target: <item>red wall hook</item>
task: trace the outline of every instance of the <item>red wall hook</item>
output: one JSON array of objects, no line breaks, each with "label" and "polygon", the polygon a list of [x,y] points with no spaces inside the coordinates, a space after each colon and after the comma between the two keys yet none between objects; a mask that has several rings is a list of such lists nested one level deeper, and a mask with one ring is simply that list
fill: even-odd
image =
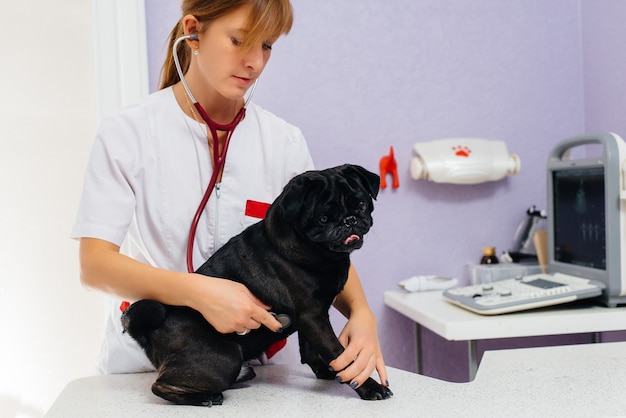
[{"label": "red wall hook", "polygon": [[395,189],[399,187],[399,179],[397,171],[397,163],[394,156],[394,150],[392,145],[390,149],[389,155],[385,156],[380,159],[380,168],[381,188],[387,188],[386,177],[389,174],[391,174],[393,179],[392,186]]}]

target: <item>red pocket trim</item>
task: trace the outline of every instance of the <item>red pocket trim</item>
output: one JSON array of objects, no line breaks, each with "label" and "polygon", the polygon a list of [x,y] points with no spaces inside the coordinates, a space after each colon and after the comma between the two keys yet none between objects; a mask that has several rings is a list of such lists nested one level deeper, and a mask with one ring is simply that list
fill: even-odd
[{"label": "red pocket trim", "polygon": [[266,353],[267,358],[270,359],[279,351],[285,347],[287,343],[287,339],[283,339],[278,341],[271,344]]},{"label": "red pocket trim", "polygon": [[247,200],[246,202],[245,215],[251,217],[260,219],[264,219],[267,211],[271,205],[268,203],[260,202],[251,200]]}]

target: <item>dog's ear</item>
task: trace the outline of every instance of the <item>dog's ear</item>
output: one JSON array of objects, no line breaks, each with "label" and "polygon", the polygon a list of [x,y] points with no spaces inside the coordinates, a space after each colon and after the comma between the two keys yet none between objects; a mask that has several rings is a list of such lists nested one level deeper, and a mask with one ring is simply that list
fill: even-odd
[{"label": "dog's ear", "polygon": [[294,221],[298,217],[302,205],[304,201],[310,180],[305,176],[300,175],[293,178],[285,187],[278,201],[279,206],[283,214],[284,220],[289,223]]},{"label": "dog's ear", "polygon": [[378,194],[380,186],[380,178],[377,174],[373,173],[358,165],[353,165],[347,164],[342,167],[343,174],[348,178],[355,180],[369,193],[371,197],[375,200]]}]

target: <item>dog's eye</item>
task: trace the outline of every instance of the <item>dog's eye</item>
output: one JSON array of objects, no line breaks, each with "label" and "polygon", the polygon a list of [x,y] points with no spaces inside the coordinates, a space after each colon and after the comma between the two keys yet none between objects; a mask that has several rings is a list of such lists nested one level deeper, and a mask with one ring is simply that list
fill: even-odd
[{"label": "dog's eye", "polygon": [[365,211],[367,208],[367,203],[364,201],[359,201],[357,206],[359,211]]},{"label": "dog's eye", "polygon": [[329,218],[328,217],[327,215],[323,215],[319,217],[319,221],[321,224],[325,224],[327,223]]}]

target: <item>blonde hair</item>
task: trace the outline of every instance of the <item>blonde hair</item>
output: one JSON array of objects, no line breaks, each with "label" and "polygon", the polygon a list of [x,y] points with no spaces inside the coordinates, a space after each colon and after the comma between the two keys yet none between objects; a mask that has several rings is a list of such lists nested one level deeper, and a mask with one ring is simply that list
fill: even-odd
[{"label": "blonde hair", "polygon": [[[251,48],[269,39],[276,38],[289,32],[293,23],[293,10],[289,0],[183,0],[181,7],[183,16],[192,15],[203,25],[198,30],[204,28],[213,21],[243,6],[251,6],[246,29],[246,36],[242,48]],[[180,81],[171,52],[176,39],[184,35],[182,17],[170,33],[169,46],[167,57],[162,67],[160,89],[166,88],[175,84]],[[186,43],[181,41],[176,50],[183,73],[187,72],[191,58],[191,52]]]}]

